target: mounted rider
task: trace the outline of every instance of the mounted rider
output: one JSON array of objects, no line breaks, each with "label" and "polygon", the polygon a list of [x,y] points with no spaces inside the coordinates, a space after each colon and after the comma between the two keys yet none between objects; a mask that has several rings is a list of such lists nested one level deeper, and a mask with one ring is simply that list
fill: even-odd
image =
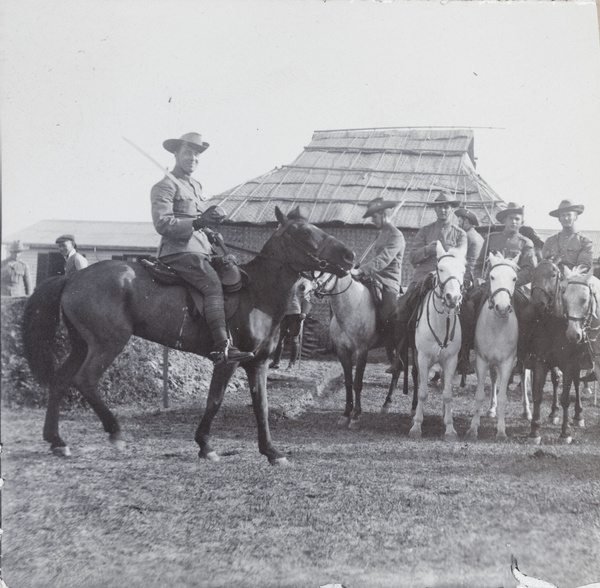
[{"label": "mounted rider", "polygon": [[393,373],[399,371],[403,368],[399,357],[404,347],[409,342],[409,330],[414,328],[412,319],[425,295],[433,286],[433,281],[429,277],[437,268],[437,240],[447,251],[450,247],[460,249],[466,256],[467,248],[467,236],[464,230],[454,224],[454,209],[458,208],[460,204],[449,190],[443,189],[434,201],[426,203],[435,209],[437,217],[436,221],[421,228],[415,236],[409,256],[410,261],[414,268],[412,279],[405,294],[399,299],[397,314],[396,331],[401,334],[396,346],[398,354],[396,362],[387,372]]},{"label": "mounted rider", "polygon": [[163,147],[175,156],[175,165],[172,171],[151,188],[151,206],[153,222],[156,230],[161,236],[157,256],[192,286],[191,293],[195,305],[209,327],[214,343],[214,350],[210,356],[213,361],[242,362],[254,357],[253,353],[237,350],[230,341],[226,323],[222,285],[216,272],[211,265],[211,257],[218,252],[212,247],[216,243],[215,234],[207,227],[222,222],[225,216],[222,210],[214,206],[209,207],[202,193],[202,185],[191,176],[198,164],[200,156],[209,146],[198,133],[190,132],[177,139],[170,139],[163,142]]},{"label": "mounted rider", "polygon": [[563,228],[560,232],[548,238],[542,249],[542,258],[553,258],[559,267],[567,266],[570,270],[577,266],[582,266],[587,273],[592,272],[594,267],[593,258],[593,245],[592,241],[577,231],[575,224],[579,215],[584,212],[584,205],[574,204],[572,200],[564,199],[560,203],[557,209],[550,212],[550,216],[558,218]]},{"label": "mounted rider", "polygon": [[389,345],[393,345],[394,337],[394,324],[393,317],[396,310],[398,298],[401,291],[401,279],[402,263],[405,247],[405,240],[403,235],[392,223],[391,210],[399,205],[399,202],[385,200],[380,196],[370,201],[362,218],[370,218],[372,222],[379,230],[377,237],[370,247],[372,256],[366,262],[351,270],[352,276],[366,283],[373,295],[377,313],[378,329]]},{"label": "mounted rider", "polygon": [[489,287],[486,281],[488,270],[488,253],[501,254],[506,258],[514,258],[519,255],[517,264],[519,268],[513,298],[515,311],[519,324],[519,343],[518,356],[523,357],[525,342],[529,334],[531,319],[527,310],[529,296],[525,287],[531,282],[537,262],[532,241],[523,235],[519,231],[524,222],[524,207],[514,202],[509,202],[507,208],[497,213],[496,219],[499,223],[504,224],[504,231],[491,233],[487,236],[478,259],[475,265],[474,274],[477,283],[471,290],[466,297],[461,314],[463,321],[463,347],[471,349],[473,345],[476,320],[479,308],[489,292]]}]

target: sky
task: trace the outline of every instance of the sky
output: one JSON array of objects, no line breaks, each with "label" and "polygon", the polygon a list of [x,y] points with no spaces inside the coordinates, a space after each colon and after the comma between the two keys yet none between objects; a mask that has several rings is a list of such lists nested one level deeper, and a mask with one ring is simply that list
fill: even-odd
[{"label": "sky", "polygon": [[537,228],[561,228],[548,213],[567,197],[587,208],[577,224],[580,229],[600,230],[600,54],[597,7],[593,2],[485,2],[261,0],[5,0],[0,3],[0,56],[2,132],[2,239],[43,219],[135,221],[151,222],[149,190],[164,174],[123,140],[125,136],[167,168],[174,158],[162,148],[162,141],[195,130],[211,145],[203,155],[196,176],[211,196],[294,160],[311,139],[314,130],[406,126],[453,126],[474,128],[478,172],[505,202],[514,201],[525,206],[526,222]]}]

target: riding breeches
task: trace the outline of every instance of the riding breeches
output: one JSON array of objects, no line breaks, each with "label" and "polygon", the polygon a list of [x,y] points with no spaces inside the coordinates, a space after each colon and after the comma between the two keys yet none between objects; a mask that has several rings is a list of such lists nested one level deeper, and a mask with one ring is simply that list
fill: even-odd
[{"label": "riding breeches", "polygon": [[193,287],[191,292],[194,303],[207,322],[214,342],[217,347],[228,340],[222,288],[219,278],[206,256],[192,253],[176,253],[160,257],[160,259],[175,271],[182,278]]}]

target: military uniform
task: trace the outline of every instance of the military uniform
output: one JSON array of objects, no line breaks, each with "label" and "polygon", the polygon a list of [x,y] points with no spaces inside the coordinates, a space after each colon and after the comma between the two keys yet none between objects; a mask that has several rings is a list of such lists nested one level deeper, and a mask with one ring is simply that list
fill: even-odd
[{"label": "military uniform", "polygon": [[567,232],[563,230],[557,234],[548,238],[542,249],[542,256],[545,258],[551,257],[560,258],[561,265],[567,266],[570,270],[579,265],[583,266],[587,272],[593,269],[593,245],[592,241],[578,232]]},{"label": "military uniform", "polygon": [[467,249],[467,237],[465,232],[457,226],[451,223],[442,223],[437,221],[421,228],[416,235],[412,245],[412,249],[409,255],[409,259],[415,270],[412,278],[412,282],[422,282],[429,273],[436,270],[437,264],[436,242],[439,240],[447,251],[450,247],[459,249],[462,253],[466,255]]},{"label": "military uniform", "polygon": [[502,232],[490,234],[485,245],[483,246],[477,262],[475,266],[475,278],[485,278],[486,266],[489,253],[501,254],[506,258],[512,258],[520,254],[518,261],[519,271],[518,269],[516,288],[530,283],[532,279],[534,269],[537,264],[533,244],[531,240],[518,233],[509,236],[504,230]]},{"label": "military uniform", "polygon": [[474,282],[474,269],[482,249],[485,239],[472,227],[466,232],[467,240],[466,269],[465,274],[465,281],[472,283]]},{"label": "military uniform", "polygon": [[13,297],[28,296],[31,292],[31,279],[28,265],[23,261],[15,259],[4,259],[1,265],[1,292],[2,296],[9,296]]},{"label": "military uniform", "polygon": [[360,265],[365,280],[373,280],[381,285],[381,303],[379,309],[379,316],[383,322],[387,321],[395,311],[398,297],[400,291],[402,263],[405,247],[405,239],[401,232],[390,223],[386,223],[381,228],[372,248],[372,257],[366,262]]}]

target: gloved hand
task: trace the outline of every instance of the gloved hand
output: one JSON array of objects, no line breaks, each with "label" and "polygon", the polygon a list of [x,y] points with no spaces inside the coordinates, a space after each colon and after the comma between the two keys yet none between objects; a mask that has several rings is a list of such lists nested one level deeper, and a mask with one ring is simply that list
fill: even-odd
[{"label": "gloved hand", "polygon": [[237,265],[237,260],[235,256],[231,254],[227,254],[222,257],[222,261],[224,265]]},{"label": "gloved hand", "polygon": [[304,313],[300,313],[300,321],[304,321],[305,320],[307,315]]},{"label": "gloved hand", "polygon": [[193,221],[193,226],[194,230],[198,230],[203,228],[209,225],[214,225],[219,224],[223,222],[227,216],[225,212],[221,207],[217,205],[213,205],[200,215]]},{"label": "gloved hand", "polygon": [[350,270],[350,274],[351,274],[353,278],[358,279],[363,276],[363,271],[359,268],[354,268]]}]

